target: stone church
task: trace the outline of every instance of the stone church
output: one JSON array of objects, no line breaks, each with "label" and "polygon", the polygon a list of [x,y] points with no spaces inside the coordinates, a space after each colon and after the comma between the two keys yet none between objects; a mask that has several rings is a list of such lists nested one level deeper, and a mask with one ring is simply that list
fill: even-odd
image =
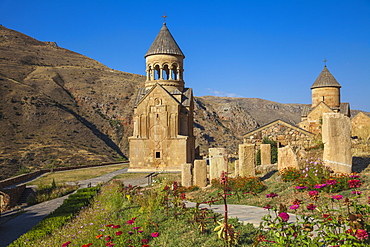
[{"label": "stone church", "polygon": [[134,108],[134,127],[133,136],[129,137],[130,149],[130,164],[129,171],[153,172],[154,171],[181,171],[181,164],[194,163],[195,155],[195,137],[193,133],[193,120],[194,102],[192,88],[185,88],[183,62],[185,56],[171,34],[165,23],[164,23],[158,35],[145,55],[146,63],[146,78],[145,87],[138,90]]},{"label": "stone church", "polygon": [[308,131],[312,133],[316,134],[320,133],[321,129],[322,121],[322,113],[339,113],[343,114],[348,117],[350,117],[350,108],[349,103],[341,103],[340,96],[340,90],[341,86],[334,77],[329,71],[325,65],[322,71],[311,87],[312,97],[312,105],[305,105],[302,110],[301,121],[298,125],[299,127]]},{"label": "stone church", "polygon": [[312,104],[302,106],[301,121],[297,126],[279,119],[258,128],[247,133],[243,136],[244,143],[258,144],[262,142],[263,138],[267,137],[277,142],[279,146],[284,146],[288,145],[296,149],[306,149],[313,145],[312,141],[314,140],[321,131],[322,119],[323,113],[341,113],[350,118],[350,110],[349,103],[341,103],[340,96],[340,90],[341,86],[329,71],[326,64],[323,69],[311,87],[312,100]]}]

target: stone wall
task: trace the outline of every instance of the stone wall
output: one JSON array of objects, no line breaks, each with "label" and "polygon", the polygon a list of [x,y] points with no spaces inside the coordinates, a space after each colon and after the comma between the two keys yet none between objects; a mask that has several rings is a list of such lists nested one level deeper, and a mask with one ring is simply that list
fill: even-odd
[{"label": "stone wall", "polygon": [[282,120],[278,120],[249,133],[244,136],[244,143],[256,144],[260,144],[265,137],[269,138],[271,140],[275,141],[281,145],[285,146],[286,145],[295,146],[306,147],[310,146],[311,141],[314,137],[314,135],[304,130],[297,127],[284,122]]},{"label": "stone wall", "polygon": [[1,211],[4,211],[9,209],[15,206],[16,205],[19,198],[22,194],[26,187],[26,185],[24,184],[22,185],[7,189],[1,189],[2,199],[4,201],[0,202],[4,204],[1,204]]}]

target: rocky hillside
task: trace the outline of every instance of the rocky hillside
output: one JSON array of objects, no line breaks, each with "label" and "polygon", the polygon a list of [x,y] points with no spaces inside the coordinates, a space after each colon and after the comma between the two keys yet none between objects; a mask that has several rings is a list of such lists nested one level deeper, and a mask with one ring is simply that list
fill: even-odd
[{"label": "rocky hillside", "polygon": [[[114,161],[128,156],[128,137],[132,132],[132,120],[134,96],[138,88],[144,86],[145,76],[137,75],[113,70],[94,60],[79,54],[57,46],[55,42],[41,42],[23,34],[0,26],[0,180],[20,172],[39,168]],[[209,147],[225,147],[236,153],[238,144],[242,142],[242,135],[257,127],[279,118],[294,124],[300,121],[301,104],[282,104],[260,99],[234,98],[224,98],[205,96],[195,98],[195,120],[194,129],[201,152],[206,152]]]}]

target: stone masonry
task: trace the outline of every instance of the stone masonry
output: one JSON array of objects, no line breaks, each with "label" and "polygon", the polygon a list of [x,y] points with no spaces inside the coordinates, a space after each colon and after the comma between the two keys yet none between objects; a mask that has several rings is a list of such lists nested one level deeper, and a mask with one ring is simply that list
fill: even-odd
[{"label": "stone masonry", "polygon": [[278,170],[281,171],[285,168],[291,167],[294,168],[299,169],[298,160],[297,156],[294,152],[292,148],[290,146],[286,146],[278,149]]},{"label": "stone masonry", "polygon": [[271,164],[271,145],[269,144],[261,144],[260,148],[261,156],[261,165],[266,165]]},{"label": "stone masonry", "polygon": [[243,177],[244,176],[255,176],[255,145],[253,144],[240,144],[239,147],[239,175]]},{"label": "stone masonry", "polygon": [[323,113],[322,139],[324,146],[324,151],[323,158],[324,162],[332,168],[334,172],[341,173],[347,173],[347,174],[352,172],[352,165],[351,142],[351,123],[350,118],[342,114],[334,113]]},{"label": "stone masonry", "polygon": [[206,187],[207,185],[207,165],[205,160],[195,160],[194,163],[193,177],[194,179],[193,185],[195,185],[199,187]]},{"label": "stone masonry", "polygon": [[187,187],[189,187],[193,185],[192,180],[193,182],[192,169],[192,164],[190,163],[186,163],[188,164],[182,164],[182,170],[181,174],[182,180],[181,179],[182,183],[181,181],[182,186]]},{"label": "stone masonry", "polygon": [[210,170],[210,181],[215,178],[219,178],[221,174],[222,171],[228,172],[228,163],[227,152],[226,148],[210,148],[209,150]]}]

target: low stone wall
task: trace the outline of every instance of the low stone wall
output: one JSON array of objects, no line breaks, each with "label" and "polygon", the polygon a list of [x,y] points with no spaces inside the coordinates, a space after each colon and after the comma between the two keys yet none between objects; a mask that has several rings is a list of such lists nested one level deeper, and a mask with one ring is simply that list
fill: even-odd
[{"label": "low stone wall", "polygon": [[14,177],[10,178],[0,181],[0,189],[12,186],[13,185],[21,183],[48,172],[62,171],[78,169],[85,168],[102,166],[118,164],[122,163],[126,163],[124,162],[113,162],[109,163],[97,164],[78,166],[64,167],[62,167],[51,169],[43,169],[32,172]]},{"label": "low stone wall", "polygon": [[3,197],[3,202],[0,202],[4,205],[1,205],[0,212],[7,210],[15,206],[16,206],[17,202],[19,198],[22,194],[26,187],[26,185],[25,184],[11,188],[1,190]]}]

